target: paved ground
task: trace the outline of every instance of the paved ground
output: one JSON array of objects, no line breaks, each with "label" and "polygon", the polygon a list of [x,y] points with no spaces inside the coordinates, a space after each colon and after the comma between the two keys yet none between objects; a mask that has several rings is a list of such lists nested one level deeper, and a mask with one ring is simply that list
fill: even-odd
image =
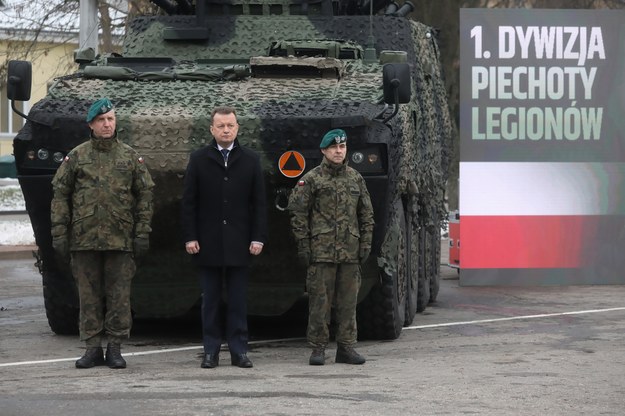
[{"label": "paved ground", "polygon": [[33,251],[37,251],[37,247],[32,245],[21,246],[12,246],[0,245],[0,260],[5,260],[26,259],[33,258]]},{"label": "paved ground", "polygon": [[[227,350],[222,352],[222,365],[214,370],[199,369],[201,346],[198,320],[167,322],[136,321],[131,338],[123,350],[129,365],[124,371],[100,367],[88,370],[76,370],[72,363],[83,352],[77,337],[53,335],[47,324],[41,293],[41,280],[30,259],[0,260],[0,416],[159,415],[436,415],[621,415],[625,406],[625,286],[591,286],[535,288],[459,287],[456,271],[444,266],[439,301],[417,316],[396,341],[364,340],[357,347],[369,360],[362,367],[334,364],[334,346],[329,347],[327,365],[319,368],[307,365],[309,351],[303,339],[305,325],[301,319],[251,320],[253,346],[250,355],[256,367],[246,370],[229,366]],[[296,335],[289,339],[278,339],[280,334]]]}]

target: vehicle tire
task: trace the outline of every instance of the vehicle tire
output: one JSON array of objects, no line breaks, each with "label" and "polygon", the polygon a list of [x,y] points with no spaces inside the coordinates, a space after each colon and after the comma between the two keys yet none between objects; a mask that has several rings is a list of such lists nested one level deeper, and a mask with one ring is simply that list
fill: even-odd
[{"label": "vehicle tire", "polygon": [[406,308],[404,326],[408,326],[412,324],[417,311],[418,284],[419,270],[419,234],[416,213],[411,210],[411,204],[409,204],[406,217],[406,272],[407,276],[406,281]]},{"label": "vehicle tire", "polygon": [[431,234],[432,248],[432,266],[431,268],[432,272],[430,276],[430,294],[429,303],[434,303],[436,302],[440,287],[440,275],[441,253],[441,241],[440,232],[436,232]]},{"label": "vehicle tire", "polygon": [[395,247],[397,270],[389,274],[383,267],[379,267],[380,279],[372,288],[367,296],[358,306],[357,311],[358,331],[360,339],[370,339],[391,340],[399,337],[405,320],[406,304],[406,260],[405,256],[406,234],[403,209],[399,208],[393,223],[389,228],[396,227],[399,237]]},{"label": "vehicle tire", "polygon": [[430,280],[429,282],[431,262],[429,258],[430,254],[428,239],[428,235],[425,227],[421,227],[419,231],[419,268],[418,285],[417,308],[417,312],[419,313],[423,312],[426,308],[430,298]]},{"label": "vehicle tire", "polygon": [[66,279],[59,272],[43,271],[43,288],[44,304],[49,325],[53,332],[59,335],[74,335],[78,334],[78,323],[79,305],[74,284]]}]

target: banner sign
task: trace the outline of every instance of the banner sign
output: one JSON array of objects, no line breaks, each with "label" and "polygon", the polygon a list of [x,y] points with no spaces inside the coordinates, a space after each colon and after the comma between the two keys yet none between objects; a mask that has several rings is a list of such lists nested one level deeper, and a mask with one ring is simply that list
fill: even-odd
[{"label": "banner sign", "polygon": [[460,280],[463,285],[606,284],[625,283],[625,11],[620,10],[488,9],[462,9],[460,16],[461,61],[460,120]]}]

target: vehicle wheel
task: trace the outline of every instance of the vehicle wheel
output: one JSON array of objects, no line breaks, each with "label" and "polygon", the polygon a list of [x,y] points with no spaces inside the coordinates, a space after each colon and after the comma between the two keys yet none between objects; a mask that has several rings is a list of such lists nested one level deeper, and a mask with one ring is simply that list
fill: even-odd
[{"label": "vehicle wheel", "polygon": [[423,312],[430,300],[430,273],[431,263],[430,259],[431,251],[428,246],[428,234],[424,226],[419,229],[419,268],[418,285],[417,308],[417,312]]},{"label": "vehicle wheel", "polygon": [[406,272],[407,276],[406,281],[406,311],[405,315],[404,326],[408,326],[412,324],[417,311],[418,284],[419,268],[419,238],[418,225],[416,222],[416,213],[412,213],[411,206],[409,204],[406,221]]},{"label": "vehicle wheel", "polygon": [[406,304],[406,260],[405,256],[406,234],[403,211],[400,207],[397,217],[389,228],[388,235],[392,235],[395,229],[398,236],[396,245],[392,251],[395,255],[397,269],[389,274],[383,267],[379,267],[380,281],[374,285],[365,299],[358,305],[357,314],[359,339],[380,339],[391,340],[399,337],[405,320]]},{"label": "vehicle wheel", "polygon": [[49,325],[53,332],[59,335],[73,335],[78,334],[78,319],[79,309],[75,286],[61,275],[57,272],[43,271],[43,292],[45,309]]},{"label": "vehicle wheel", "polygon": [[432,249],[433,253],[432,258],[432,273],[430,277],[430,296],[429,303],[434,303],[436,302],[440,287],[440,275],[441,253],[441,241],[440,232],[432,234]]}]

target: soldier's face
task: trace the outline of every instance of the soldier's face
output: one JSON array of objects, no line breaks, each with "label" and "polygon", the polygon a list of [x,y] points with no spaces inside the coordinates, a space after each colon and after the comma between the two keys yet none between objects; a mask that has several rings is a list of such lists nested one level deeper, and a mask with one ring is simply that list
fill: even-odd
[{"label": "soldier's face", "polygon": [[238,125],[236,117],[234,113],[226,114],[220,114],[218,113],[213,116],[212,123],[210,127],[210,131],[217,142],[221,147],[227,148],[231,145],[237,136],[238,130]]},{"label": "soldier's face", "polygon": [[347,152],[347,147],[345,143],[338,144],[333,144],[326,148],[321,150],[325,157],[329,161],[336,164],[341,164],[345,159]]},{"label": "soldier's face", "polygon": [[115,112],[116,111],[112,110],[104,114],[101,114],[95,117],[89,124],[89,126],[92,130],[95,137],[99,138],[106,139],[113,137],[115,133],[116,125],[116,119]]}]

